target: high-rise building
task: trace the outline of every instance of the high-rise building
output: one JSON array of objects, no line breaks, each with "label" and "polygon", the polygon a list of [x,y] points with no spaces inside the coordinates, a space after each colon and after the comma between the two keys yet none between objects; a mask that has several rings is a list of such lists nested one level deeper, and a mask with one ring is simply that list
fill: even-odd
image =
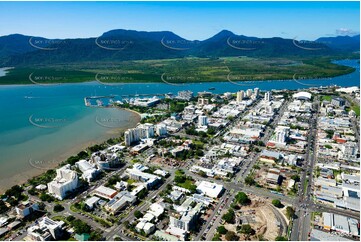
[{"label": "high-rise building", "polygon": [[243,90],[238,92],[237,91],[237,96],[236,100],[237,102],[241,102],[244,98],[244,91]]},{"label": "high-rise building", "polygon": [[197,104],[201,106],[208,105],[209,104],[209,100],[206,98],[198,98],[198,103]]},{"label": "high-rise building", "polygon": [[251,97],[252,95],[252,89],[247,89],[246,94],[247,97]]},{"label": "high-rise building", "polygon": [[154,137],[154,125],[149,123],[144,123],[146,124],[142,124],[135,128],[131,129],[129,129],[124,133],[125,143],[126,146],[130,146],[133,142],[141,141],[139,140],[142,139],[150,138]]},{"label": "high-rise building", "polygon": [[254,96],[257,98],[259,95],[259,88],[254,88]]},{"label": "high-rise building", "polygon": [[285,143],[286,139],[286,133],[284,131],[280,131],[276,133],[276,142],[279,143]]},{"label": "high-rise building", "polygon": [[162,136],[167,135],[167,128],[165,124],[157,124],[155,127],[155,132],[158,136]]},{"label": "high-rise building", "polygon": [[264,97],[264,101],[269,102],[271,99],[271,92],[267,91],[269,92],[266,92]]},{"label": "high-rise building", "polygon": [[67,193],[72,191],[76,189],[78,185],[78,177],[76,172],[70,169],[70,164],[68,164],[56,170],[57,175],[53,181],[49,183],[48,184],[48,189],[49,193],[53,194],[55,197],[61,200],[65,198]]},{"label": "high-rise building", "polygon": [[204,115],[200,115],[198,118],[198,126],[207,126],[208,124],[208,117]]}]

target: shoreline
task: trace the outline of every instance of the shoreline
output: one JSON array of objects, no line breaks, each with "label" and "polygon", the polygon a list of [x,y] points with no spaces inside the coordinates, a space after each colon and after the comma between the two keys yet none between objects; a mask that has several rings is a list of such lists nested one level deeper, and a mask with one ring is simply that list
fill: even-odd
[{"label": "shoreline", "polygon": [[100,144],[105,142],[109,139],[119,137],[121,133],[130,128],[135,127],[139,123],[141,119],[141,115],[136,111],[118,107],[114,107],[117,109],[124,110],[131,113],[131,119],[127,123],[124,128],[116,128],[106,131],[99,139],[95,139],[89,140],[80,144],[76,145],[69,150],[69,149],[62,152],[62,155],[55,157],[48,157],[46,167],[36,166],[31,163],[29,159],[28,163],[32,168],[28,169],[25,171],[21,171],[15,175],[11,177],[5,177],[0,179],[0,194],[4,193],[8,189],[15,185],[25,185],[28,180],[38,176],[44,173],[49,170],[54,169],[59,167],[60,163],[64,161],[70,157],[70,156],[75,155],[89,147],[96,144]]}]

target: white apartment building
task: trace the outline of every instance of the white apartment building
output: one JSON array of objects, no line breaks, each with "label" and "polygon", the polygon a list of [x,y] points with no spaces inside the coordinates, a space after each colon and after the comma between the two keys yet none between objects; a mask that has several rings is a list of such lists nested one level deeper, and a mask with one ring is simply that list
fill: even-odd
[{"label": "white apartment building", "polygon": [[270,102],[271,98],[271,91],[270,93],[269,91],[265,93],[264,100],[266,102]]},{"label": "white apartment building", "polygon": [[65,198],[67,192],[70,192],[76,189],[78,185],[78,177],[76,172],[70,169],[70,164],[68,164],[56,170],[57,174],[55,178],[52,182],[48,183],[48,192],[53,195],[57,198],[61,200]]},{"label": "white apartment building", "polygon": [[164,124],[157,124],[155,127],[155,132],[158,136],[162,136],[167,135],[167,126]]},{"label": "white apartment building", "polygon": [[125,140],[125,145],[128,146],[129,146],[134,142],[140,141],[141,139],[150,138],[154,137],[154,125],[149,123],[144,123],[146,124],[141,124],[137,126],[138,127],[132,129],[128,129],[124,134]]}]

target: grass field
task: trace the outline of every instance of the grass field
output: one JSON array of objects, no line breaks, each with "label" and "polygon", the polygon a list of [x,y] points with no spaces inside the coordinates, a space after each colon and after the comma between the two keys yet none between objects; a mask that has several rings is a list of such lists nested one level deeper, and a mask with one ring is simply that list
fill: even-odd
[{"label": "grass field", "polygon": [[279,80],[292,79],[295,73],[298,79],[331,77],[351,73],[354,69],[349,67],[332,64],[330,58],[302,59],[295,58],[291,59],[281,58],[268,59],[243,57],[227,57],[223,58],[190,58],[136,61],[127,61],[115,63],[90,63],[56,66],[38,66],[34,68],[16,68],[9,70],[8,76],[0,77],[0,84],[25,84],[70,83],[74,83],[97,80],[106,83],[162,82],[175,83],[200,82],[239,81],[274,80]]},{"label": "grass field", "polygon": [[332,99],[333,98],[329,95],[325,95],[321,96],[321,101],[329,101],[329,103]]}]

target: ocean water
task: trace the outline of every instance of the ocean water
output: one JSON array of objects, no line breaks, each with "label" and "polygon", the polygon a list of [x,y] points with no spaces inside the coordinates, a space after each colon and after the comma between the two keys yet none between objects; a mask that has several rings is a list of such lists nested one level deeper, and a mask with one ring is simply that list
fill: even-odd
[{"label": "ocean water", "polygon": [[112,137],[119,136],[122,130],[132,127],[139,121],[139,117],[130,112],[114,108],[85,107],[83,97],[91,94],[90,90],[80,85],[42,86],[32,85],[30,86],[0,86],[0,179],[0,190],[5,185],[24,181],[34,174],[38,174],[50,167],[85,148],[90,145],[98,143]]},{"label": "ocean water", "polygon": [[114,99],[121,99],[122,95],[158,94],[171,92],[175,94],[181,90],[190,90],[194,92],[207,91],[212,87],[214,93],[234,92],[257,87],[261,90],[306,88],[314,86],[326,86],[330,85],[349,86],[360,86],[360,66],[356,60],[343,60],[335,63],[356,67],[356,71],[350,74],[333,78],[277,81],[253,81],[239,83],[229,82],[195,83],[180,85],[172,85],[165,83],[143,83],[111,85],[104,85],[95,81],[85,83],[52,85],[12,85],[0,86],[0,191],[4,187],[25,181],[34,174],[38,174],[60,161],[64,160],[69,156],[77,153],[83,148],[119,134],[121,130],[134,126],[138,119],[136,115],[127,111],[111,108],[85,107],[84,102],[84,97],[98,95],[116,95]]}]

